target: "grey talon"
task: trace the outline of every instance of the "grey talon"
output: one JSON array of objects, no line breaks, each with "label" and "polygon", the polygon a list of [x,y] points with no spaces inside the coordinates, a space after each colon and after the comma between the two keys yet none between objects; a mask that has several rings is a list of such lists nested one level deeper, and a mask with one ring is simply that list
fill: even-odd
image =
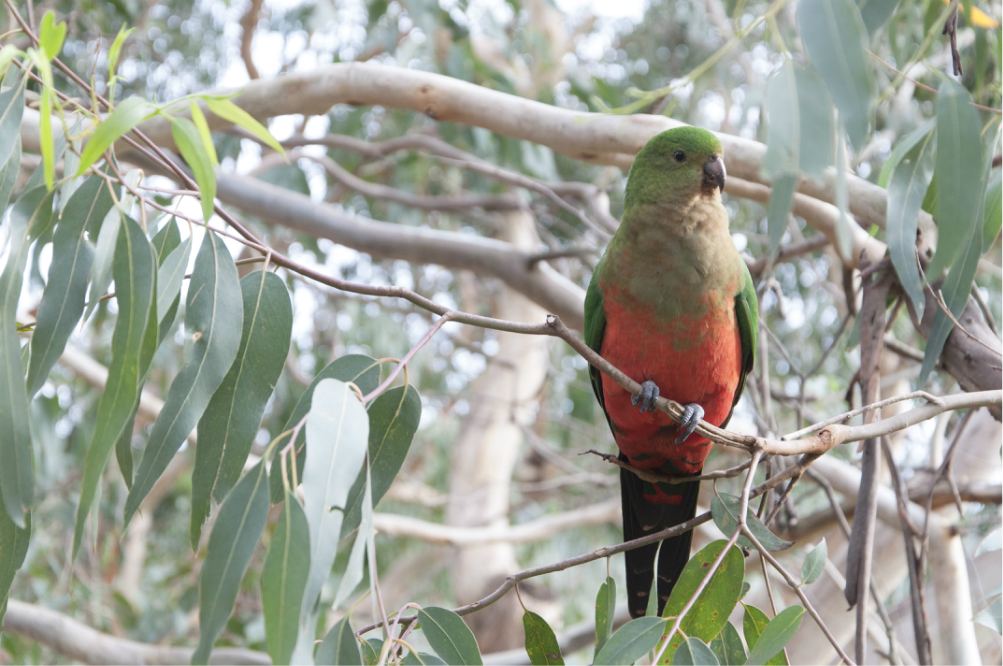
[{"label": "grey talon", "polygon": [[682,432],[675,441],[676,444],[680,444],[688,438],[695,430],[700,420],[704,418],[705,413],[702,407],[697,404],[693,403],[685,406],[683,415],[678,425],[682,428]]},{"label": "grey talon", "polygon": [[631,396],[631,401],[634,406],[639,406],[640,412],[655,411],[655,403],[660,394],[660,390],[652,380],[647,380],[641,384],[641,389],[638,393]]}]

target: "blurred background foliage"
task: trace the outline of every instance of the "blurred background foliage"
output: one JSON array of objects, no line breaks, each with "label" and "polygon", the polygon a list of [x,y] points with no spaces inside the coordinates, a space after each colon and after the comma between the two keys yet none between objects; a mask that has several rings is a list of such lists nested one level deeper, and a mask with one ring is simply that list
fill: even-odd
[{"label": "blurred background foliage", "polygon": [[[640,91],[653,90],[683,78],[768,6],[760,0],[659,0],[599,3],[538,0],[266,0],[255,25],[252,58],[262,78],[363,59],[436,72],[566,108],[597,111],[631,103]],[[59,365],[33,406],[38,504],[25,574],[16,577],[11,596],[52,606],[102,631],[145,642],[192,645],[196,635],[199,560],[187,544],[191,477],[182,474],[154,511],[140,574],[123,587],[124,540],[117,523],[126,493],[117,468],[109,465],[95,523],[74,568],[67,565],[86,436],[92,429],[97,392]],[[121,26],[135,27],[123,50],[116,100],[134,94],[160,100],[248,82],[248,69],[241,55],[242,22],[250,4],[242,0],[35,0],[35,17],[52,8],[69,24],[63,59],[105,92],[107,47]],[[851,330],[834,340],[847,313],[841,264],[828,248],[780,264],[766,274],[760,309],[777,341],[768,358],[773,406],[781,431],[794,430],[803,421],[795,407],[802,392],[810,420],[844,411],[846,392],[859,361]],[[590,448],[611,451],[612,439],[594,400],[584,360],[555,340],[533,424],[526,432],[513,489],[511,523],[617,498],[616,471],[578,453]],[[379,510],[442,522],[448,496],[451,446],[470,407],[467,391],[499,349],[494,332],[448,324],[410,366],[423,401],[422,424],[402,473]],[[348,352],[400,358],[429,328],[431,317],[401,301],[373,300],[323,289],[286,277],[294,299],[293,347],[256,441],[262,445],[277,435],[310,377],[331,360]],[[611,213],[618,218],[626,173],[554,155],[548,148],[394,109],[338,106],[322,117],[276,117],[269,127],[276,137],[346,135],[375,143],[412,133],[431,134],[497,165],[545,180],[593,182],[609,194]],[[762,105],[767,77],[783,62],[782,45],[802,61],[792,3],[776,15],[776,31],[761,25],[701,77],[650,109],[696,125],[765,141]],[[251,219],[256,232],[292,258],[355,281],[412,287],[448,306],[491,315],[504,288],[497,282],[433,266],[383,260]],[[505,222],[491,212],[431,213],[364,196],[333,181],[309,158],[285,164],[262,155],[260,146],[233,133],[214,135],[223,170],[255,173],[257,177],[375,219],[493,237]],[[419,152],[400,151],[378,159],[334,147],[325,153],[361,178],[432,196],[505,192],[498,182]],[[456,602],[442,547],[405,539],[377,537],[381,584],[398,600],[450,606]],[[893,71],[875,67],[881,98],[870,143],[852,163],[857,175],[875,181],[896,140],[933,115],[933,94],[906,81],[892,91]],[[536,197],[530,203],[546,246],[591,245],[593,253],[554,261],[554,266],[585,287],[603,242],[568,213]],[[959,32],[965,85],[978,103],[997,108],[1001,102],[999,27]],[[941,8],[940,0],[903,0],[868,47],[891,64],[908,61]],[[564,627],[589,617],[605,564],[599,562],[535,581],[548,590]],[[527,567],[568,557],[621,539],[615,524],[562,532],[550,540],[516,547],[518,562]],[[263,649],[264,629],[257,584],[264,552],[255,557],[232,619],[219,643]],[[726,196],[735,241],[741,251],[760,258],[769,248],[765,207]],[[107,365],[114,304],[108,301],[71,342]],[[976,282],[997,321],[1001,319],[999,240],[977,272]],[[58,663],[64,658],[17,636],[3,634],[4,659],[19,663]],[[181,363],[181,345],[162,347],[148,386],[164,392]],[[766,427],[749,391],[731,428],[753,434]],[[827,503],[815,486],[800,484],[791,503],[798,514],[808,514]],[[900,315],[893,330],[905,342],[922,347],[906,316]],[[919,469],[927,458],[918,439],[899,453]],[[998,506],[966,516],[978,526],[998,521]],[[817,234],[796,218],[783,243]],[[835,344],[819,372],[802,386],[800,375]],[[930,51],[931,70],[944,67],[944,44]],[[714,450],[709,468],[729,465],[729,454]],[[139,425],[133,444],[140,452],[150,423]],[[946,391],[954,380],[934,374],[934,387]],[[915,384],[916,368],[903,366],[903,380]],[[612,561],[613,576],[622,582],[622,561]],[[927,440],[935,424],[928,422],[920,439]],[[798,515],[785,510],[780,524]]]}]

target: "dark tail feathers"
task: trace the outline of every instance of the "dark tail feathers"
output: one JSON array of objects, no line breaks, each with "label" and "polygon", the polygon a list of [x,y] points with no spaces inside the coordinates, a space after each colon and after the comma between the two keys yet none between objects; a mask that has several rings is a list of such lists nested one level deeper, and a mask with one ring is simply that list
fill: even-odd
[{"label": "dark tail feathers", "polygon": [[[632,619],[646,615],[654,570],[656,552],[660,552],[658,558],[658,614],[661,615],[676,581],[689,558],[692,535],[692,530],[679,536],[663,540],[660,551],[658,542],[625,552],[626,576],[629,611]],[[630,471],[620,469],[624,540],[628,541],[649,535],[692,519],[695,515],[699,490],[699,482],[672,485],[671,490],[682,495],[682,502],[674,505],[648,502],[644,497],[643,488],[645,483]],[[619,459],[627,461],[622,453]]]}]

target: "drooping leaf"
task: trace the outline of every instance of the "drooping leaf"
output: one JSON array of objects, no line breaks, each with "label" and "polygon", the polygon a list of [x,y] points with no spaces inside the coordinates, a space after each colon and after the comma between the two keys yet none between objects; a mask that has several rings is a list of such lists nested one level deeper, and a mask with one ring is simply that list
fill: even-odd
[{"label": "drooping leaf", "polygon": [[813,70],[804,68],[788,59],[783,66],[772,75],[767,84],[767,152],[763,162],[763,174],[772,178],[799,172],[818,178],[833,161],[834,127],[831,99],[824,83]]},{"label": "drooping leaf", "polygon": [[171,216],[167,223],[162,226],[156,233],[151,240],[151,244],[157,253],[158,259],[158,269],[163,266],[166,259],[181,243],[180,231],[175,217]]},{"label": "drooping leaf", "polygon": [[917,265],[916,242],[920,208],[933,175],[933,152],[935,141],[932,131],[919,141],[901,160],[894,170],[888,190],[888,201],[886,221],[886,232],[890,257],[900,282],[913,303],[918,317],[922,317],[925,306],[922,279]]},{"label": "drooping leaf", "polygon": [[164,320],[164,315],[169,312],[172,304],[178,297],[189,262],[194,240],[190,237],[160,260],[160,265],[158,270],[157,309],[158,320]]},{"label": "drooping leaf", "polygon": [[0,599],[2,603],[0,610],[0,623],[7,606],[7,601],[11,585],[15,575],[22,565],[26,556],[31,534],[31,512],[26,513],[24,527],[19,527],[13,523],[5,509],[0,508]]},{"label": "drooping leaf", "polygon": [[430,607],[419,610],[417,614],[423,634],[434,652],[448,664],[456,666],[478,666],[483,663],[475,637],[459,615],[447,609],[435,607]]},{"label": "drooping leaf", "polygon": [[858,151],[864,147],[869,123],[869,107],[875,91],[875,84],[871,67],[865,52],[866,30],[858,8],[851,0],[804,0],[798,8],[797,19],[803,43],[807,51],[813,68],[818,72],[828,88],[852,144]]},{"label": "drooping leaf", "polygon": [[[981,124],[978,113],[971,104],[971,98],[966,89],[946,76],[939,89],[936,101],[937,121],[936,148],[937,196],[935,219],[938,227],[938,247],[926,273],[932,283],[943,270],[954,265],[968,245],[968,241],[979,221],[979,211],[983,202],[983,165],[980,135]],[[981,229],[978,243],[981,250]]]},{"label": "drooping leaf", "polygon": [[364,664],[368,666],[377,666],[382,649],[383,643],[380,639],[369,639],[361,643],[361,650]]},{"label": "drooping leaf", "polygon": [[[356,384],[364,395],[374,390],[379,384],[379,365],[372,357],[361,355],[346,355],[331,362],[318,374],[300,397],[282,430],[284,432],[293,429],[310,409],[313,393],[320,381],[329,378]],[[272,502],[277,503],[285,496],[280,466],[273,466],[270,476],[270,487]],[[305,432],[301,431],[296,444],[296,456],[297,478],[302,479],[307,452],[305,446],[306,437]],[[226,467],[224,463],[217,486],[225,480]],[[292,483],[291,470],[288,482]]]},{"label": "drooping leaf", "polygon": [[[733,534],[739,523],[739,515],[741,498],[727,493],[716,493],[711,502],[712,515],[717,526],[723,533],[729,536]],[[768,551],[781,551],[789,548],[794,544],[781,539],[772,534],[750,510],[747,514],[746,523],[756,538]],[[745,536],[739,536],[738,543],[746,547],[753,548],[753,544]]]},{"label": "drooping leaf", "polygon": [[899,4],[899,0],[858,0],[858,4],[864,24],[869,34],[873,36],[877,30],[884,25],[894,12],[895,8]]},{"label": "drooping leaf", "polygon": [[39,304],[35,329],[31,339],[31,353],[28,370],[27,389],[29,398],[35,395],[45,382],[51,369],[60,356],[71,333],[78,323],[84,309],[86,290],[95,248],[86,238],[86,232],[97,227],[111,209],[113,202],[111,189],[100,176],[91,176],[76,190],[54,232],[52,256],[46,286]]},{"label": "drooping leaf", "polygon": [[243,304],[243,327],[240,347],[233,363],[199,421],[195,464],[192,480],[191,542],[193,549],[197,549],[203,523],[209,514],[211,498],[222,462],[226,463],[228,470],[227,479],[240,474],[259,428],[264,410],[288,355],[293,319],[290,297],[282,279],[267,271],[256,271],[244,277],[240,282]]},{"label": "drooping leaf", "polygon": [[1003,634],[1003,597],[999,597],[977,614],[973,618],[975,622],[994,630],[999,634]]},{"label": "drooping leaf", "polygon": [[39,113],[39,143],[42,156],[42,164],[45,186],[50,189],[54,186],[55,161],[54,156],[54,148],[52,134],[52,88],[43,85],[40,96]]},{"label": "drooping leaf", "polygon": [[675,652],[672,663],[675,666],[718,666],[719,663],[714,653],[707,644],[700,640],[695,638],[686,638]]},{"label": "drooping leaf", "polygon": [[[359,645],[349,622],[350,618],[346,616],[336,623],[325,636],[316,653],[314,663],[318,666],[361,666],[363,662],[359,649]],[[273,663],[286,663],[284,662],[276,662],[273,658]]]},{"label": "drooping leaf", "polygon": [[18,527],[25,527],[24,513],[33,503],[32,447],[30,434],[28,397],[25,387],[25,371],[17,329],[16,316],[30,244],[50,225],[52,215],[53,193],[42,187],[25,191],[15,203],[8,216],[7,231],[9,235],[7,261],[0,276],[0,406],[0,483],[0,495],[9,516]]},{"label": "drooping leaf", "polygon": [[119,103],[113,112],[99,123],[82,151],[80,161],[76,175],[81,175],[100,158],[105,151],[117,140],[132,129],[142,121],[154,113],[153,105],[137,95],[126,99]]},{"label": "drooping leaf", "polygon": [[[406,392],[404,387],[396,387],[388,390],[374,400],[368,409],[370,428],[368,448],[372,480],[372,506],[376,505],[387,491],[403,465],[421,417],[421,400],[415,387],[408,386]],[[341,534],[342,539],[360,525],[362,485],[365,472],[361,472],[349,492]]]},{"label": "drooping leaf", "polygon": [[85,320],[90,318],[91,314],[96,310],[101,298],[105,295],[112,280],[112,266],[123,214],[119,208],[115,207],[108,212],[102,222],[97,237],[96,246],[93,258],[87,302],[83,316]]},{"label": "drooping leaf", "polygon": [[775,254],[779,248],[783,236],[788,227],[789,216],[794,197],[800,178],[795,174],[784,174],[773,179],[769,202],[767,207],[768,227],[771,254]]},{"label": "drooping leaf", "polygon": [[192,117],[192,121],[197,129],[202,142],[203,147],[213,166],[218,166],[218,159],[208,124],[200,106],[193,100],[190,103],[190,110]]},{"label": "drooping leaf", "polygon": [[750,648],[750,653],[746,663],[752,665],[766,664],[778,655],[783,656],[783,650],[794,636],[802,621],[805,611],[803,607],[795,605],[783,610],[761,630],[754,648]]},{"label": "drooping leaf", "polygon": [[646,616],[632,620],[615,632],[600,651],[596,654],[594,662],[598,664],[619,665],[629,665],[640,659],[657,645],[667,628],[667,621],[661,618]]},{"label": "drooping leaf", "polygon": [[977,557],[988,552],[992,552],[1003,549],[1003,530],[999,529],[996,529],[984,538],[976,550],[975,557]]},{"label": "drooping leaf", "polygon": [[263,459],[242,478],[223,502],[209,538],[206,555],[199,578],[199,643],[192,657],[192,664],[207,664],[213,644],[226,624],[232,612],[244,573],[265,526],[269,508],[267,479]]},{"label": "drooping leaf", "polygon": [[155,258],[146,236],[135,221],[127,217],[123,223],[124,232],[119,235],[115,262],[116,298],[119,310],[112,338],[112,357],[107,380],[99,400],[94,430],[86,456],[79,504],[77,509],[72,553],[75,558],[82,541],[85,522],[113,446],[133,420],[139,392],[142,360],[142,348],[155,288]]},{"label": "drooping leaf", "polygon": [[11,194],[15,185],[20,166],[21,146],[20,137],[16,135],[13,149],[10,154],[6,162],[0,170],[0,209],[6,209]]},{"label": "drooping leaf", "polygon": [[192,122],[185,118],[172,118],[172,135],[184,159],[192,170],[196,182],[198,186],[204,220],[208,223],[213,213],[216,181],[213,169],[213,162],[206,150],[198,130]]},{"label": "drooping leaf", "polygon": [[801,570],[801,581],[802,585],[808,585],[816,582],[823,572],[827,558],[827,545],[824,537],[819,545],[814,548],[806,557]]},{"label": "drooping leaf", "polygon": [[403,666],[446,666],[446,662],[434,655],[421,652],[409,652],[402,661]]},{"label": "drooping leaf", "polygon": [[[752,605],[744,604],[743,631],[749,650],[753,652],[761,634],[770,621],[764,612]],[[781,651],[765,662],[766,666],[787,666],[787,661],[782,651]]]},{"label": "drooping leaf", "polygon": [[[739,548],[731,546],[712,578],[683,619],[678,632],[673,635],[659,663],[671,664],[674,653],[686,637],[697,638],[705,642],[712,640],[720,631],[738,602],[744,578],[744,559]],[[694,555],[684,568],[665,605],[662,617],[671,618],[677,617],[696,592],[713,563],[728,543],[724,540],[718,540],[710,544]],[[670,628],[675,620],[670,620]]]},{"label": "drooping leaf", "polygon": [[[372,555],[374,548],[373,504],[372,493],[372,482],[369,465],[365,465],[362,473],[364,484],[364,491],[361,495],[361,518],[358,531],[351,551],[350,556],[336,594],[333,607],[337,608],[349,597],[363,579],[365,562],[364,557],[367,551]],[[373,566],[374,562],[371,556],[369,565]]]},{"label": "drooping leaf", "polygon": [[525,636],[525,647],[530,659],[531,664],[544,666],[561,665],[565,663],[555,634],[553,630],[542,617],[528,610],[523,613],[523,621]]},{"label": "drooping leaf", "polygon": [[20,138],[19,131],[22,119],[24,107],[24,93],[26,77],[21,76],[12,87],[0,93],[0,162],[8,165],[10,157],[14,151],[15,144],[20,145]]},{"label": "drooping leaf", "polygon": [[918,143],[926,138],[936,128],[936,118],[931,118],[917,127],[896,144],[887,160],[883,164],[879,175],[878,184],[882,187],[887,188],[893,172],[904,156],[912,150]]},{"label": "drooping leaf", "polygon": [[154,424],[132,488],[126,500],[125,519],[126,525],[181,445],[195,427],[212,396],[231,366],[239,348],[241,334],[239,324],[242,320],[242,302],[236,267],[224,243],[212,231],[207,231],[197,256],[188,292],[185,317],[186,344],[184,365],[172,384],[163,408]]},{"label": "drooping leaf", "polygon": [[362,466],[366,452],[369,424],[365,409],[354,392],[345,383],[332,379],[324,379],[316,386],[305,427],[307,442],[306,446],[311,462],[304,470],[303,479],[304,508],[310,531],[310,572],[303,601],[303,617],[310,617],[324,582],[329,574],[336,555],[343,514],[344,504],[350,484]]},{"label": "drooping leaf", "polygon": [[731,621],[725,623],[720,633],[711,641],[710,646],[721,666],[739,666],[745,663],[747,656],[741,638]]},{"label": "drooping leaf", "polygon": [[596,656],[600,652],[612,634],[613,619],[615,612],[616,587],[614,579],[608,576],[601,586],[597,595],[595,616],[596,622]]},{"label": "drooping leaf", "polygon": [[38,35],[39,41],[39,45],[49,60],[56,58],[62,48],[65,38],[67,30],[67,26],[65,22],[55,23],[55,12],[48,10],[44,14],[40,24]]},{"label": "drooping leaf", "polygon": [[985,212],[984,219],[982,250],[984,254],[991,248],[1000,232],[1003,221],[1003,180],[997,172],[991,179],[986,191],[984,208]]},{"label": "drooping leaf", "polygon": [[252,133],[263,142],[277,152],[284,155],[284,150],[267,129],[243,109],[227,99],[206,97],[205,100],[211,112],[220,117]]},{"label": "drooping leaf", "polygon": [[[281,516],[272,537],[261,578],[261,594],[265,623],[267,648],[273,664],[290,663],[297,637],[302,599],[309,567],[309,530],[303,510],[295,496],[289,493],[284,503]],[[350,639],[354,646],[354,635]],[[355,645],[356,656],[359,651]]]}]

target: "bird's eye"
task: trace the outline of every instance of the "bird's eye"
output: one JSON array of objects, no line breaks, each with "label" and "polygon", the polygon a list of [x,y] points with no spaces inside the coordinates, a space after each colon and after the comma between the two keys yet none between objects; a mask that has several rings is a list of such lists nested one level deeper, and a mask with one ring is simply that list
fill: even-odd
[{"label": "bird's eye", "polygon": [[676,161],[681,163],[681,162],[685,161],[686,157],[686,156],[685,152],[681,151],[676,151],[673,156]]}]

